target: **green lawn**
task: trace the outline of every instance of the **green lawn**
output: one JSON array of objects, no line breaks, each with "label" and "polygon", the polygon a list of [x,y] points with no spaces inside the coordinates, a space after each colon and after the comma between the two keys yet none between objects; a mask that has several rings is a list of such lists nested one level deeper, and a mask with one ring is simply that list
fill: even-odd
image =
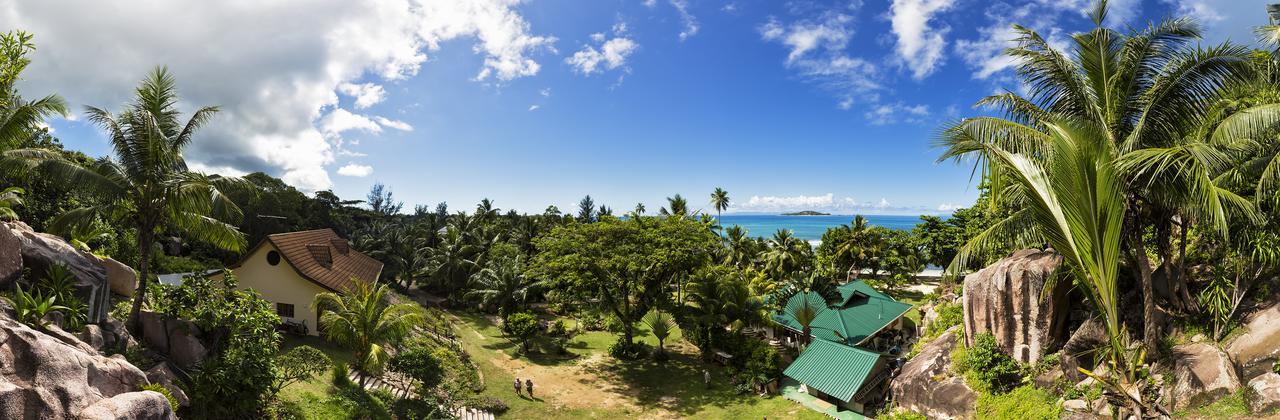
[{"label": "green lawn", "polygon": [[900,302],[907,303],[913,305],[912,309],[908,310],[905,316],[910,319],[919,326],[921,315],[918,309],[921,305],[925,303],[925,296],[922,292],[907,290],[894,290],[887,293],[896,300]]},{"label": "green lawn", "polygon": [[[529,357],[514,358],[516,346],[501,336],[498,326],[484,317],[468,313],[455,313],[460,321],[456,332],[483,373],[487,386],[481,394],[501,398],[511,409],[502,417],[547,419],[562,418],[607,418],[630,417],[653,418],[681,417],[690,418],[786,418],[819,419],[824,417],[779,396],[763,398],[752,395],[738,395],[728,383],[727,370],[717,365],[703,363],[680,339],[678,331],[666,340],[668,347],[679,347],[670,351],[672,358],[663,364],[651,361],[621,362],[606,356],[607,350],[618,336],[607,332],[589,332],[579,335],[566,346],[573,356],[558,356],[538,352]],[[517,397],[510,385],[512,378],[521,373],[534,376],[538,398]],[[636,339],[656,346],[657,340],[644,328],[636,330]],[[704,388],[702,377],[704,368],[712,372],[713,382],[711,389]]]},{"label": "green lawn", "polygon": [[[349,417],[349,409],[330,396],[334,390],[330,382],[330,372],[324,372],[308,381],[292,384],[281,391],[279,398],[286,405],[291,405],[304,414],[306,419],[340,419]],[[322,351],[336,362],[348,362],[352,359],[351,352],[337,347],[316,337],[299,337],[286,335],[282,345],[282,352],[301,345],[309,345]]]}]

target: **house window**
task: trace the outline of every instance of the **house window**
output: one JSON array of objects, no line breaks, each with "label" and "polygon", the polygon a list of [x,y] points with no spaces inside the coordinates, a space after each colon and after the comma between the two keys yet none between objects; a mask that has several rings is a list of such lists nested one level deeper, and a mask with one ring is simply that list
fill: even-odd
[{"label": "house window", "polygon": [[282,303],[276,303],[276,311],[279,316],[287,318],[294,318],[294,305],[290,304]]},{"label": "house window", "polygon": [[273,250],[268,252],[267,257],[267,261],[270,265],[275,266],[279,264],[281,259],[279,252]]}]

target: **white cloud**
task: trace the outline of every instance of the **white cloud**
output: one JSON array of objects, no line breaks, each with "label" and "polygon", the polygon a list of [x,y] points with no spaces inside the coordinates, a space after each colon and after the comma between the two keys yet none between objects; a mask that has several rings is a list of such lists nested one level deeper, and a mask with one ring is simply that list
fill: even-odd
[{"label": "white cloud", "polygon": [[542,89],[539,92],[540,95],[544,97],[550,97],[552,93],[552,89],[549,87]]},{"label": "white cloud", "polygon": [[382,86],[374,83],[355,84],[351,83],[341,83],[337,89],[339,92],[355,99],[354,105],[358,109],[365,109],[383,101],[386,97],[386,93]]},{"label": "white cloud", "polygon": [[363,131],[369,133],[380,133],[383,129],[375,120],[363,115],[355,114],[340,108],[336,108],[319,121],[321,130],[326,136],[335,137],[341,136],[345,132],[355,130]]},{"label": "white cloud", "polygon": [[942,212],[952,212],[966,207],[965,205],[950,203],[942,203],[937,207],[937,211]]},{"label": "white cloud", "polygon": [[355,177],[366,177],[372,174],[373,170],[372,166],[350,163],[339,168],[337,172],[339,175]]},{"label": "white cloud", "polygon": [[887,199],[883,198],[874,202],[861,202],[849,197],[837,198],[832,192],[823,195],[767,196],[753,196],[744,203],[735,206],[735,212],[783,212],[809,210],[821,211],[836,214],[851,214],[870,211],[892,213],[919,213],[923,211],[931,211],[931,209],[925,209],[893,206]]},{"label": "white cloud", "polygon": [[540,108],[540,106],[535,104],[536,105],[530,105],[528,109],[528,111],[534,111]]},{"label": "white cloud", "polygon": [[871,124],[876,125],[884,125],[897,123],[901,122],[906,123],[917,124],[924,123],[931,114],[927,105],[921,104],[908,106],[900,102],[893,104],[885,104],[877,105],[868,110],[864,115]]},{"label": "white cloud", "polygon": [[670,4],[675,8],[680,17],[683,28],[679,35],[679,39],[683,41],[697,34],[700,29],[700,26],[697,20],[688,10],[689,5],[687,0],[670,0]]},{"label": "white cloud", "polygon": [[772,18],[766,23],[758,28],[763,40],[777,42],[788,47],[788,56],[784,62],[787,67],[797,71],[800,76],[807,81],[818,85],[834,93],[840,99],[839,106],[843,109],[850,109],[857,98],[866,102],[878,101],[878,90],[883,88],[877,80],[879,69],[875,64],[862,58],[849,56],[844,51],[854,32],[852,17],[842,13],[827,11],[815,20],[801,20],[786,24]]},{"label": "white cloud", "polygon": [[380,116],[375,116],[374,119],[378,124],[384,127],[408,132],[409,131],[413,131],[413,127],[409,124],[403,121],[390,119]]},{"label": "white cloud", "polygon": [[531,55],[552,50],[555,37],[536,35],[516,10],[521,0],[313,0],[186,2],[139,0],[124,8],[115,3],[54,0],[31,2],[0,0],[0,27],[19,27],[36,34],[37,51],[20,89],[30,92],[59,92],[71,103],[115,108],[126,101],[139,80],[155,65],[167,65],[178,78],[183,110],[205,105],[219,105],[224,110],[202,131],[187,153],[192,165],[245,172],[266,171],[304,190],[326,189],[332,184],[326,167],[333,164],[343,140],[330,134],[355,129],[376,133],[367,116],[337,114],[338,92],[355,97],[356,109],[377,103],[386,93],[373,88],[348,86],[360,80],[380,87],[380,82],[414,76],[430,54],[450,40],[470,39],[483,61],[476,80],[503,82],[537,73],[540,67]]},{"label": "white cloud", "polygon": [[643,0],[642,4],[647,7],[652,8],[656,7],[657,3],[657,0]]},{"label": "white cloud", "polygon": [[930,27],[930,21],[935,15],[951,8],[956,0],[894,0],[890,7],[891,27],[897,39],[895,51],[897,55],[911,70],[914,79],[922,79],[935,71],[941,63],[946,44],[945,35],[950,30],[948,26]]},{"label": "white cloud", "polygon": [[598,50],[590,45],[584,45],[582,49],[565,59],[566,63],[570,64],[576,72],[586,75],[615,69],[624,66],[628,57],[640,46],[629,38],[618,37],[610,39],[602,44]]}]

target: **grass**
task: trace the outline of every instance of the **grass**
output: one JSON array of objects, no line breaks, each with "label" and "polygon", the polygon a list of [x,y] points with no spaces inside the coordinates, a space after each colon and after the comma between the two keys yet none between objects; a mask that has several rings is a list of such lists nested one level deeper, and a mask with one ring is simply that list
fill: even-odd
[{"label": "grass", "polygon": [[[302,413],[305,419],[337,419],[350,417],[350,409],[339,400],[331,397],[335,390],[331,384],[329,372],[326,371],[308,380],[290,385],[281,391],[279,398],[282,404],[290,407],[291,411]],[[281,346],[281,353],[301,345],[307,345],[319,349],[331,358],[335,363],[351,361],[352,356],[350,351],[340,348],[317,337],[308,337],[286,336]]]},{"label": "grass", "polygon": [[1247,399],[1247,392],[1252,389],[1244,387],[1229,395],[1225,396],[1210,404],[1196,408],[1180,410],[1173,413],[1173,418],[1202,419],[1213,419],[1246,418],[1251,415],[1249,405]]},{"label": "grass", "polygon": [[[607,350],[619,336],[606,332],[587,332],[576,337],[566,345],[572,355],[568,357],[539,353],[517,359],[515,355],[516,345],[501,337],[500,328],[487,318],[472,313],[455,313],[461,322],[456,332],[484,375],[487,386],[481,394],[502,399],[511,409],[501,417],[544,419],[646,417],[735,418],[786,418],[819,419],[823,417],[779,396],[766,398],[737,394],[730,386],[725,368],[704,362],[681,340],[677,329],[666,341],[671,360],[661,363],[650,360],[624,362],[607,357]],[[509,384],[514,376],[534,377],[537,398],[517,397]],[[636,330],[636,340],[656,346],[657,340],[644,327]],[[712,373],[712,385],[709,390],[703,385],[702,374],[704,368]]]},{"label": "grass", "polygon": [[926,303],[925,298],[925,294],[921,292],[903,289],[899,290],[889,291],[888,294],[896,300],[900,302],[911,304],[913,308],[907,311],[905,316],[913,321],[918,326],[921,320],[921,315],[918,309],[922,304]]}]

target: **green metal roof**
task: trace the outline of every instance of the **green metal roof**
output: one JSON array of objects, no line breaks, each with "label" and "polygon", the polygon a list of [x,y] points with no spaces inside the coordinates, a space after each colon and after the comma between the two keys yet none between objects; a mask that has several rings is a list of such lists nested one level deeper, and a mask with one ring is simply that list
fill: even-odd
[{"label": "green metal roof", "polygon": [[[911,305],[897,301],[859,280],[838,287],[842,298],[841,302],[830,308],[823,309],[810,325],[812,336],[821,339],[853,346],[861,343],[910,310]],[[820,308],[827,307],[822,299],[814,294],[797,294],[788,301],[788,307],[796,307],[802,305],[807,298],[811,307]],[[804,329],[787,309],[773,315],[774,321],[798,332]]]},{"label": "green metal roof", "polygon": [[784,375],[842,401],[849,402],[862,386],[880,358],[879,354],[822,340],[814,340],[804,351],[784,372]]}]

